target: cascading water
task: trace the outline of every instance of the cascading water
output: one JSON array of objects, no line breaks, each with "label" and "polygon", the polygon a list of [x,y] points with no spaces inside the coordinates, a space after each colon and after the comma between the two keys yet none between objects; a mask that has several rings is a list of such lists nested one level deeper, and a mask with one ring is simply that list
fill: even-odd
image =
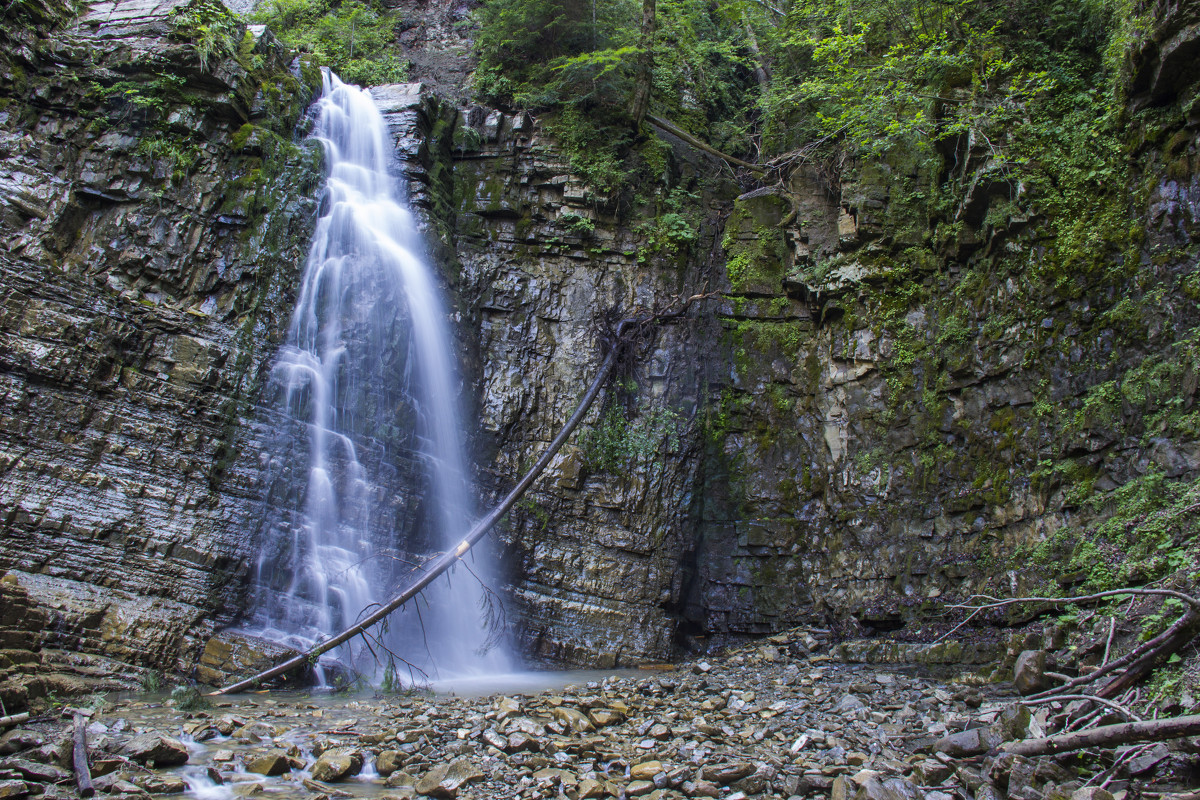
[{"label": "cascading water", "polygon": [[[410,213],[398,199],[387,126],[368,93],[327,73],[311,136],[324,147],[328,173],[318,220],[287,338],[272,372],[266,415],[273,433],[264,459],[268,473],[253,633],[303,648],[340,630],[388,598],[397,580],[426,549],[444,549],[458,542],[473,516],[472,490],[466,473],[457,407],[457,380],[446,316]],[[451,584],[441,579],[426,591],[427,603],[398,612],[377,636],[390,649],[434,679],[507,671],[508,657],[483,617],[485,594],[475,577],[458,570]],[[361,652],[338,651],[338,658],[369,674],[381,650],[367,664]],[[477,558],[471,569],[486,580],[486,557]],[[412,503],[413,488],[426,498]]]}]

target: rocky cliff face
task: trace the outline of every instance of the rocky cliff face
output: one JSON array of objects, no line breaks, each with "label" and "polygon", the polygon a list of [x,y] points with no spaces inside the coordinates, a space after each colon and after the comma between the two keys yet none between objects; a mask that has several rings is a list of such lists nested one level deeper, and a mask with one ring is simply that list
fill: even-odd
[{"label": "rocky cliff face", "polygon": [[[1196,29],[1184,10],[1169,8],[1130,70],[1128,190],[1115,214],[1146,233],[1102,270],[1071,270],[1051,218],[1019,209],[989,152],[967,138],[951,145],[943,174],[927,174],[901,155],[886,163],[848,164],[838,172],[798,171],[780,188],[743,193],[721,168],[676,141],[664,181],[642,197],[683,191],[695,235],[677,250],[663,251],[664,206],[648,203],[631,215],[572,174],[566,153],[535,119],[476,108],[443,114],[441,156],[432,156],[443,185],[429,209],[440,222],[475,369],[484,462],[499,486],[510,485],[565,419],[599,359],[597,316],[710,289],[722,296],[656,334],[584,432],[512,519],[506,536],[520,628],[529,651],[568,664],[667,659],[680,647],[802,623],[889,629],[974,590],[1027,591],[1051,581],[1067,587],[1107,571],[1137,581],[1146,574],[1124,565],[1121,542],[1100,535],[1081,545],[1078,532],[1192,480],[1200,464],[1193,414],[1196,369],[1197,159],[1194,70],[1183,65]],[[953,194],[952,220],[922,218],[909,198],[935,189]]]},{"label": "rocky cliff face", "polygon": [[[237,612],[244,586],[249,514],[258,492],[256,467],[233,458],[248,433],[241,424],[286,315],[290,290],[312,216],[315,156],[292,145],[292,129],[313,91],[312,77],[289,73],[289,60],[267,33],[247,30],[211,4],[173,2],[98,2],[74,19],[67,8],[20,2],[6,12],[0,119],[0,261],[0,508],[4,508],[0,571],[18,604],[5,604],[5,645],[72,651],[153,668],[184,667],[220,621]],[[184,43],[199,24],[211,31],[206,51]]]}]

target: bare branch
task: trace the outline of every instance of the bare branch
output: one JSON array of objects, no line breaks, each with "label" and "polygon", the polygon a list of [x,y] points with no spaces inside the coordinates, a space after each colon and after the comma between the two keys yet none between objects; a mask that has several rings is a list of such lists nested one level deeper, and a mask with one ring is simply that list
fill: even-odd
[{"label": "bare branch", "polygon": [[1111,650],[1112,643],[1116,628],[1116,617],[1114,616],[1110,618],[1110,627],[1101,663],[1101,667],[1108,662]]},{"label": "bare branch", "polygon": [[978,614],[984,609],[975,609],[969,616],[956,626],[934,640],[933,643],[939,642],[953,634],[966,625]]},{"label": "bare branch", "polygon": [[1136,721],[1142,721],[1143,718],[1115,702],[1088,694],[1062,694],[1034,700],[1028,699],[1020,701],[1021,705],[1031,706],[1048,704],[1053,702],[1083,700],[1093,702],[1110,708],[1117,711],[1127,718]]},{"label": "bare branch", "polygon": [[980,605],[959,604],[946,606],[950,608],[971,609],[989,609],[1030,602],[1041,602],[1056,606],[1095,601],[1112,597],[1123,597],[1131,595],[1160,596],[1180,600],[1200,612],[1200,599],[1179,591],[1163,589],[1125,588],[1120,590],[1112,590],[1086,595],[1063,598],[1044,597],[1011,598],[1001,599],[985,595],[973,595],[970,599],[979,598],[990,602]]}]

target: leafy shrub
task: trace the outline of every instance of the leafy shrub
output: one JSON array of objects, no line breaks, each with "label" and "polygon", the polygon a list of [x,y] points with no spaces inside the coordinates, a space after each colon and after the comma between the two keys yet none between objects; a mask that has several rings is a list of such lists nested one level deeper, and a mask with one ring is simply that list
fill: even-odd
[{"label": "leafy shrub", "polygon": [[172,38],[189,42],[196,48],[202,71],[208,71],[214,59],[231,56],[236,52],[242,29],[238,18],[217,0],[194,0],[187,5],[174,10],[170,16]]},{"label": "leafy shrub", "polygon": [[401,21],[398,12],[389,10],[378,0],[350,0],[340,3],[335,0],[269,0],[250,18],[255,22],[268,25],[279,39],[293,49],[311,53],[346,82],[367,86],[404,81],[408,65],[394,53],[396,30]]},{"label": "leafy shrub", "polygon": [[676,411],[663,408],[644,408],[634,419],[628,419],[619,404],[613,403],[607,407],[597,424],[584,432],[581,441],[584,458],[590,468],[598,471],[613,472],[637,462],[645,462],[653,457],[664,447],[671,449],[678,446],[681,417]]},{"label": "leafy shrub", "polygon": [[171,693],[171,698],[174,702],[177,709],[181,711],[192,711],[205,709],[210,707],[210,703],[204,697],[198,688],[191,686],[176,686]]}]

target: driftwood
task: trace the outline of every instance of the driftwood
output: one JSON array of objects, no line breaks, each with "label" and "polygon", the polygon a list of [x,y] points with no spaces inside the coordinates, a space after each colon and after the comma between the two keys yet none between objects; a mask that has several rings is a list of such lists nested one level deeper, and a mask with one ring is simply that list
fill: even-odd
[{"label": "driftwood", "polygon": [[434,580],[456,563],[505,516],[541,474],[581,422],[607,382],[630,338],[652,323],[682,315],[691,304],[713,295],[699,294],[672,304],[666,309],[641,317],[624,319],[615,325],[608,352],[596,375],[573,414],[534,465],[499,504],[473,527],[455,548],[438,556],[423,566],[421,573],[390,600],[356,624],[306,651],[254,676],[211,692],[208,697],[242,691],[311,663],[319,656],[359,635],[365,634],[367,630],[417,595]]},{"label": "driftwood", "polygon": [[73,764],[76,783],[79,794],[82,798],[90,798],[96,793],[92,782],[88,760],[88,753],[86,737],[86,730],[87,718],[84,713],[76,710],[73,715]]},{"label": "driftwood", "polygon": [[1095,682],[1101,678],[1118,670],[1151,653],[1155,653],[1155,658],[1162,657],[1161,647],[1173,637],[1177,629],[1184,620],[1182,618],[1167,630],[1155,637],[1139,645],[1122,657],[1108,662],[1094,671],[1072,679],[1064,684],[1030,696],[1028,700],[1034,700],[1059,693]]},{"label": "driftwood", "polygon": [[0,717],[0,728],[15,725],[29,720],[30,716],[28,712],[23,712],[15,714]]},{"label": "driftwood", "polygon": [[1189,736],[1200,734],[1200,715],[1186,716],[1147,721],[1123,723],[1098,727],[1070,733],[1007,743],[1001,746],[1001,750],[1018,755],[1029,756],[1049,755],[1092,747],[1109,747],[1115,745],[1145,741],[1155,741]]},{"label": "driftwood", "polygon": [[1021,705],[1030,706],[1041,705],[1058,702],[1085,701],[1098,704],[1116,711],[1128,720],[1137,721],[1143,721],[1142,717],[1121,705],[1110,700],[1087,694],[1061,694],[1037,699],[1028,699],[1020,701]]},{"label": "driftwood", "polygon": [[[1037,597],[1000,599],[981,595],[974,596],[988,602],[976,605],[960,604],[950,607],[971,610],[970,618],[984,609],[993,609],[1020,603],[1039,602],[1054,605],[1073,604],[1127,596],[1147,596],[1178,600],[1185,606],[1185,611],[1168,629],[1136,647],[1123,657],[1110,661],[1087,675],[1067,680],[1064,684],[1033,695],[1027,699],[1034,701],[1061,694],[1096,681],[1119,670],[1124,671],[1109,680],[1095,692],[1093,698],[1117,698],[1135,684],[1162,659],[1168,657],[1191,641],[1200,625],[1200,598],[1172,589],[1128,588],[1066,598]],[[1113,633],[1111,628],[1105,649],[1106,657],[1110,650]]]}]

